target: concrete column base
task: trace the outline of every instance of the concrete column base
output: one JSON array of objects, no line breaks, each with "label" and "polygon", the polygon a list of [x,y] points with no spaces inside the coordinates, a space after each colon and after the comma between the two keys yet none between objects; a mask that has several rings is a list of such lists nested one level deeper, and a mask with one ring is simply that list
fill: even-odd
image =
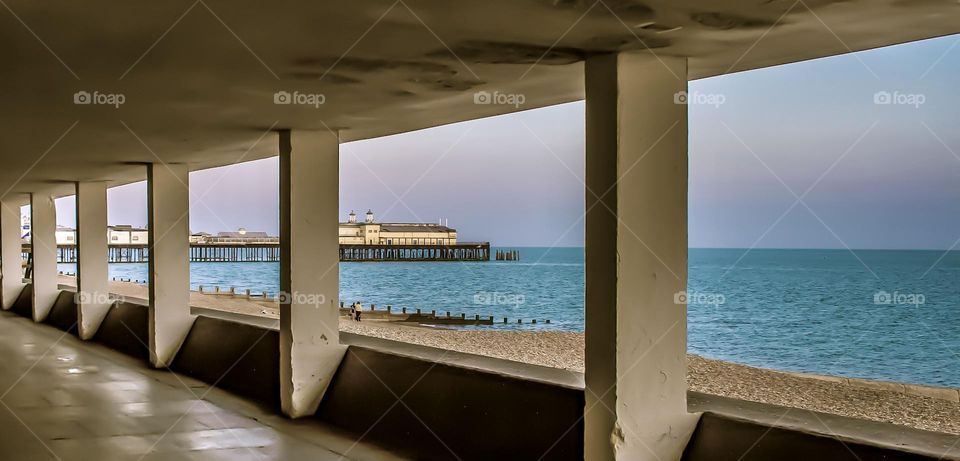
[{"label": "concrete column base", "polygon": [[334,132],[299,132],[281,131],[280,136],[280,219],[281,223],[280,306],[281,401],[283,413],[294,418],[312,415],[316,410],[347,349],[339,343],[339,302],[339,226],[338,222],[339,172],[339,138]]},{"label": "concrete column base", "polygon": [[79,332],[80,337],[85,340],[92,338],[112,305],[109,294],[108,242],[107,231],[107,190],[106,183],[85,183],[76,184],[77,241],[78,245],[77,281],[78,285],[77,297]]},{"label": "concrete column base", "polygon": [[5,310],[10,310],[23,288],[23,281],[20,202],[5,196],[0,202],[0,286],[0,306]]},{"label": "concrete column base", "polygon": [[33,320],[39,322],[45,320],[59,295],[57,264],[56,222],[56,209],[53,195],[42,193],[30,193],[31,210],[32,274]]},{"label": "concrete column base", "polygon": [[687,70],[685,58],[657,57],[645,52],[591,57],[586,61],[586,254],[585,457],[589,460],[679,460],[698,419],[686,411],[686,306],[674,302],[687,286],[687,107],[677,95],[687,89]]},{"label": "concrete column base", "polygon": [[149,344],[151,365],[159,368],[170,365],[189,331],[196,317],[190,314],[189,298],[190,280],[189,246],[189,170],[186,164],[149,164],[147,168],[148,185],[149,297]]}]

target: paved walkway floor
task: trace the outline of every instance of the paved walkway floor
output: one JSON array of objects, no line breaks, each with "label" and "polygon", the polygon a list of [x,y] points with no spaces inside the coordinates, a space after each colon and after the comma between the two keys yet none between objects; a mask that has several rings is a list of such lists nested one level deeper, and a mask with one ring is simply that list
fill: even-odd
[{"label": "paved walkway floor", "polygon": [[349,459],[380,459],[393,457],[337,434],[312,421],[290,421],[217,389],[212,389],[197,381],[162,370],[152,370],[143,363],[97,345],[83,342],[56,329],[5,313],[0,313],[0,460],[267,460],[328,460],[347,459],[338,453],[346,453]]}]

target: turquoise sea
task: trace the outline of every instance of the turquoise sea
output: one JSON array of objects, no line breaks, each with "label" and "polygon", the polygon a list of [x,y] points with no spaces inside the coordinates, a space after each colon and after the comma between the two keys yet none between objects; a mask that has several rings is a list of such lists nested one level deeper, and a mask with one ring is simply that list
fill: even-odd
[{"label": "turquoise sea", "polygon": [[[960,252],[859,250],[787,250],[691,249],[689,261],[689,320],[688,339],[690,352],[708,357],[775,369],[960,387]],[[341,301],[413,309],[510,318],[512,323],[470,328],[583,330],[583,248],[521,248],[521,262],[368,263],[341,263]],[[192,285],[218,286],[276,293],[278,284],[278,263],[192,263],[191,272]],[[111,264],[111,276],[144,280],[147,275],[146,264]],[[74,271],[72,265],[61,265],[61,270]],[[520,326],[514,323],[518,317],[526,322]]]}]

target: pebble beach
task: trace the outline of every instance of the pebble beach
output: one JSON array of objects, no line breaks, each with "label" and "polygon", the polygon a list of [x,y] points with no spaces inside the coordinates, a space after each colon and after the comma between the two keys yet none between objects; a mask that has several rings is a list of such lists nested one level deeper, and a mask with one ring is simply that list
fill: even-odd
[{"label": "pebble beach", "polygon": [[[876,421],[893,423],[923,430],[960,435],[960,403],[881,389],[871,389],[848,384],[753,367],[688,355],[688,382],[690,390],[715,395]],[[357,322],[341,319],[340,330],[392,340],[582,372],[584,368],[584,337],[583,333],[541,331],[537,332],[460,330],[428,328],[375,321]]]},{"label": "pebble beach", "polygon": [[[877,388],[870,388],[833,379],[789,373],[688,355],[688,384],[691,391],[775,405],[901,425],[923,430],[960,435],[960,402]],[[515,331],[436,328],[398,322],[368,320],[357,322],[341,317],[339,330],[373,337],[516,361],[579,372],[584,370],[584,333],[557,331]],[[280,313],[275,302],[253,301],[241,298],[210,295],[191,292],[191,306],[277,319]],[[110,283],[111,292],[129,297],[142,298],[146,297],[146,286],[115,281]],[[75,286],[73,277],[60,276],[60,284]]]}]

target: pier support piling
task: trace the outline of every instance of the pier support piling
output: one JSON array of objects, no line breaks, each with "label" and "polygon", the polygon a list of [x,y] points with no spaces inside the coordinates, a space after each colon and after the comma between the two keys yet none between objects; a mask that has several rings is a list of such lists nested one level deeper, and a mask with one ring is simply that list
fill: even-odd
[{"label": "pier support piling", "polygon": [[30,193],[31,214],[31,246],[33,265],[32,269],[33,319],[37,322],[41,322],[46,318],[53,306],[59,294],[57,268],[56,221],[56,209],[53,196],[48,193]]},{"label": "pier support piling", "polygon": [[586,114],[585,335],[585,458],[589,460],[633,459],[638,460],[679,459],[698,418],[686,412],[686,305],[674,304],[675,295],[687,289],[687,106],[676,97],[687,89],[686,58],[658,57],[645,53],[622,53],[589,57],[585,65]]},{"label": "pier support piling", "polygon": [[87,340],[93,337],[110,308],[108,256],[107,219],[107,186],[105,182],[77,182],[76,187],[76,213],[78,252],[77,271],[78,295],[78,324],[80,338]]},{"label": "pier support piling", "polygon": [[279,135],[280,169],[280,301],[281,407],[286,415],[295,418],[311,415],[315,412],[346,350],[339,342],[339,242],[338,208],[339,204],[339,140],[336,133],[282,130]]},{"label": "pier support piling", "polygon": [[149,324],[149,343],[151,364],[158,368],[170,365],[192,325],[195,318],[190,312],[189,299],[190,280],[189,253],[189,171],[187,164],[164,164],[147,164],[148,226],[149,256],[148,260]]}]

